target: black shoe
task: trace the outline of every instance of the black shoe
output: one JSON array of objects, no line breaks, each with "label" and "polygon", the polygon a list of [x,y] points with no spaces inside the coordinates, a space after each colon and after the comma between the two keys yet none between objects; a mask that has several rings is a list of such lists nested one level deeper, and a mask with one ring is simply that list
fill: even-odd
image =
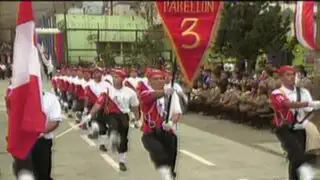
[{"label": "black shoe", "polygon": [[74,115],[76,115],[76,119],[80,121],[82,116],[80,112],[78,112]]},{"label": "black shoe", "polygon": [[121,162],[120,161],[119,166],[120,171],[127,171],[127,168],[125,164]]},{"label": "black shoe", "polygon": [[88,137],[90,139],[98,139],[98,134],[96,133],[92,133],[94,134],[89,134]]},{"label": "black shoe", "polygon": [[99,148],[101,151],[105,152],[109,151],[108,150],[105,145],[100,145]]},{"label": "black shoe", "polygon": [[177,175],[176,172],[172,172],[173,177],[176,178]]}]

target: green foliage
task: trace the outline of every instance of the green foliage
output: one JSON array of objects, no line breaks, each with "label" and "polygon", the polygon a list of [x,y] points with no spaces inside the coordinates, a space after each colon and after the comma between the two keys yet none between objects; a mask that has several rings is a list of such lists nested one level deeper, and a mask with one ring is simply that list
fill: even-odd
[{"label": "green foliage", "polygon": [[148,31],[145,32],[143,38],[136,43],[135,49],[135,53],[138,58],[139,55],[139,59],[136,60],[138,61],[143,61],[139,64],[150,66],[156,62],[158,58],[161,54],[164,49],[164,43],[165,35],[163,29],[164,28],[160,25],[161,26],[155,26],[151,27]]},{"label": "green foliage", "polygon": [[57,24],[57,28],[61,30],[64,30],[66,28],[65,24],[63,20],[59,21]]},{"label": "green foliage", "polygon": [[92,62],[88,61],[80,60],[77,65],[80,67],[87,68],[89,68],[91,66]]},{"label": "green foliage", "polygon": [[110,44],[108,43],[106,43],[104,47],[104,49],[102,53],[101,53],[104,60],[105,61],[104,64],[106,67],[114,67],[116,63],[115,64],[114,58],[117,56],[111,48]]},{"label": "green foliage", "polygon": [[290,19],[288,16],[284,17],[281,11],[281,9],[278,3],[274,6],[270,6],[269,2],[261,1],[255,2],[230,2],[226,3],[222,14],[220,28],[214,47],[213,52],[221,54],[226,57],[231,57],[239,60],[248,59],[249,64],[254,63],[259,55],[274,50],[283,50],[287,42],[287,33],[290,29]]},{"label": "green foliage", "polygon": [[293,65],[304,65],[304,59],[309,52],[309,50],[304,47],[300,44],[296,44],[293,50],[294,59],[293,60]]},{"label": "green foliage", "polygon": [[297,45],[300,45],[296,37],[294,35],[293,37],[289,37],[287,40],[287,42],[284,47],[287,51],[293,52],[293,54],[295,54],[294,50],[296,49]]}]

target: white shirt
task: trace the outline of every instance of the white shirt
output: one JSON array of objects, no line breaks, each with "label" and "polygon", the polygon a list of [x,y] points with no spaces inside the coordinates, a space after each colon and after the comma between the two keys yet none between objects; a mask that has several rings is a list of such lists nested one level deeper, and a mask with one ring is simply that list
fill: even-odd
[{"label": "white shirt", "polygon": [[80,85],[81,85],[83,89],[84,89],[89,85],[92,80],[86,81],[85,79],[81,79]]},{"label": "white shirt", "polygon": [[[294,90],[287,89],[286,87],[282,86],[281,88],[277,89],[272,92],[273,94],[276,93],[281,93],[285,95],[290,101],[297,101],[297,90],[295,86]],[[301,108],[295,109],[291,108],[290,111],[292,111],[294,115],[295,110],[296,111],[298,112],[297,117],[297,121],[300,122],[304,119],[307,114],[313,110],[313,108],[309,107],[304,107],[306,108]],[[300,102],[309,102],[313,100],[311,94],[310,96],[310,92],[306,89],[304,88],[300,88],[301,99]]]},{"label": "white shirt", "polygon": [[102,93],[107,92],[110,87],[113,87],[110,84],[104,81],[100,81],[98,84],[96,81],[93,80],[89,82],[88,85],[91,90],[97,97]]},{"label": "white shirt", "polygon": [[117,89],[113,87],[109,89],[109,99],[110,97],[115,104],[116,102],[117,107],[124,113],[128,113],[131,111],[130,108],[131,107],[135,107],[139,106],[139,100],[136,93],[130,88],[125,86],[124,85],[121,89]]},{"label": "white shirt", "polygon": [[[180,103],[179,97],[176,91],[172,95],[170,108],[169,113],[169,118],[170,120],[173,116],[174,115],[178,114],[182,114],[182,109]],[[162,98],[157,99],[157,106],[159,114],[164,115],[165,115],[167,110],[165,104],[165,97],[160,97]],[[153,90],[151,86],[150,88],[150,91],[154,91],[154,88]]]},{"label": "white shirt", "polygon": [[[178,93],[183,92],[183,90],[181,86],[177,83],[176,84],[175,82],[173,87]],[[166,89],[172,87],[171,84],[172,83],[169,83],[164,85],[164,89]]]},{"label": "white shirt", "polygon": [[147,77],[143,77],[142,79],[141,77],[141,81],[142,81],[146,84],[148,84],[148,78]]},{"label": "white shirt", "polygon": [[[62,117],[61,108],[58,98],[53,94],[49,92],[45,92],[43,96],[43,110],[46,115],[46,121],[47,123],[51,121],[51,122],[58,121],[56,122],[60,122],[62,121]],[[44,137],[46,139],[51,139],[54,137],[53,132],[49,132],[51,133],[44,134],[43,138]]]},{"label": "white shirt", "polygon": [[130,78],[126,78],[123,82],[123,83],[127,82],[131,84],[134,88],[137,88],[139,82],[143,80],[142,79],[138,77],[134,78],[132,77],[128,77]]},{"label": "white shirt", "polygon": [[0,64],[0,69],[5,70],[6,70],[6,66],[2,64]]},{"label": "white shirt", "polygon": [[109,74],[105,74],[107,75],[103,76],[103,81],[107,81],[106,80],[110,82],[112,86],[113,84],[113,77]]},{"label": "white shirt", "polygon": [[[182,88],[178,83],[174,83],[173,89],[174,88],[176,92],[181,94],[182,92],[183,96],[182,97],[184,102],[187,103],[188,101],[188,99],[187,94],[186,96]],[[164,89],[166,89],[172,87],[171,84],[172,83],[169,83],[164,85]]]}]

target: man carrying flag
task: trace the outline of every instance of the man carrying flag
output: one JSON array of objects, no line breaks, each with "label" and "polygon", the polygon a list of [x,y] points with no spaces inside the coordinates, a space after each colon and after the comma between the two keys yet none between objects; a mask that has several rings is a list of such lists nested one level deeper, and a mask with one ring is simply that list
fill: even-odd
[{"label": "man carrying flag", "polygon": [[[218,26],[219,16],[223,5],[223,1],[185,1],[181,2],[175,1],[155,1],[156,8],[161,18],[164,29],[170,40],[176,55],[176,59],[190,87],[191,87],[205,56],[206,52],[212,41]],[[149,153],[150,157],[164,180],[174,180],[176,175],[175,168],[175,164],[177,152],[177,137],[174,133],[173,124],[177,123],[181,116],[182,112],[178,96],[173,87],[175,83],[171,82],[171,87],[164,88],[164,83],[165,73],[158,70],[152,70],[148,73],[150,89],[141,91],[140,96],[144,120],[142,141],[145,148]],[[175,79],[175,76],[177,67],[174,64],[172,79]]]},{"label": "man carrying flag", "polygon": [[[164,79],[165,73],[159,70],[155,69],[148,72],[150,88],[141,92],[140,96],[141,104],[142,104],[141,108],[144,115],[143,120],[144,120],[142,128],[143,133],[142,140],[143,145],[148,152],[151,159],[155,166],[159,172],[161,177],[165,180],[172,180],[176,177],[175,168],[177,153],[177,137],[174,132],[174,126],[178,121],[182,114],[178,96],[173,88],[168,88],[164,89]],[[169,95],[173,95],[171,102],[170,110],[168,111],[167,106],[169,102]],[[170,113],[169,117],[170,121],[165,120],[167,113]]]},{"label": "man carrying flag", "polygon": [[8,152],[14,157],[14,172],[18,179],[39,180],[51,180],[51,161],[52,133],[58,126],[61,119],[61,108],[58,100],[53,94],[41,92],[41,66],[37,49],[35,45],[35,24],[33,16],[32,1],[24,1],[19,3],[18,20],[14,45],[14,55],[12,85],[11,95],[8,100],[10,104],[9,114],[8,137]]}]

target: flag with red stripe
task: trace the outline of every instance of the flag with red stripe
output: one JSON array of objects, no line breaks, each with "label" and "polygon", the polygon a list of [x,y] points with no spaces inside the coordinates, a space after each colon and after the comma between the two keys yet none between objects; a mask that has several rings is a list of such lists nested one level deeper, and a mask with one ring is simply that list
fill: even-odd
[{"label": "flag with red stripe", "polygon": [[13,61],[12,90],[10,98],[10,104],[11,106],[9,114],[8,135],[8,146],[7,148],[9,153],[18,158],[22,159],[26,158],[40,135],[45,129],[45,123],[46,117],[42,109],[42,91],[40,64],[35,38],[35,24],[33,15],[32,2],[30,1],[19,1],[18,19],[14,44]]},{"label": "flag with red stripe", "polygon": [[316,18],[319,13],[316,11],[318,11],[319,3],[314,1],[298,1],[296,5],[295,22],[295,30],[296,36],[300,44],[304,46],[306,48],[310,50],[319,50],[320,48],[320,41],[319,43],[320,35],[319,20]]}]

